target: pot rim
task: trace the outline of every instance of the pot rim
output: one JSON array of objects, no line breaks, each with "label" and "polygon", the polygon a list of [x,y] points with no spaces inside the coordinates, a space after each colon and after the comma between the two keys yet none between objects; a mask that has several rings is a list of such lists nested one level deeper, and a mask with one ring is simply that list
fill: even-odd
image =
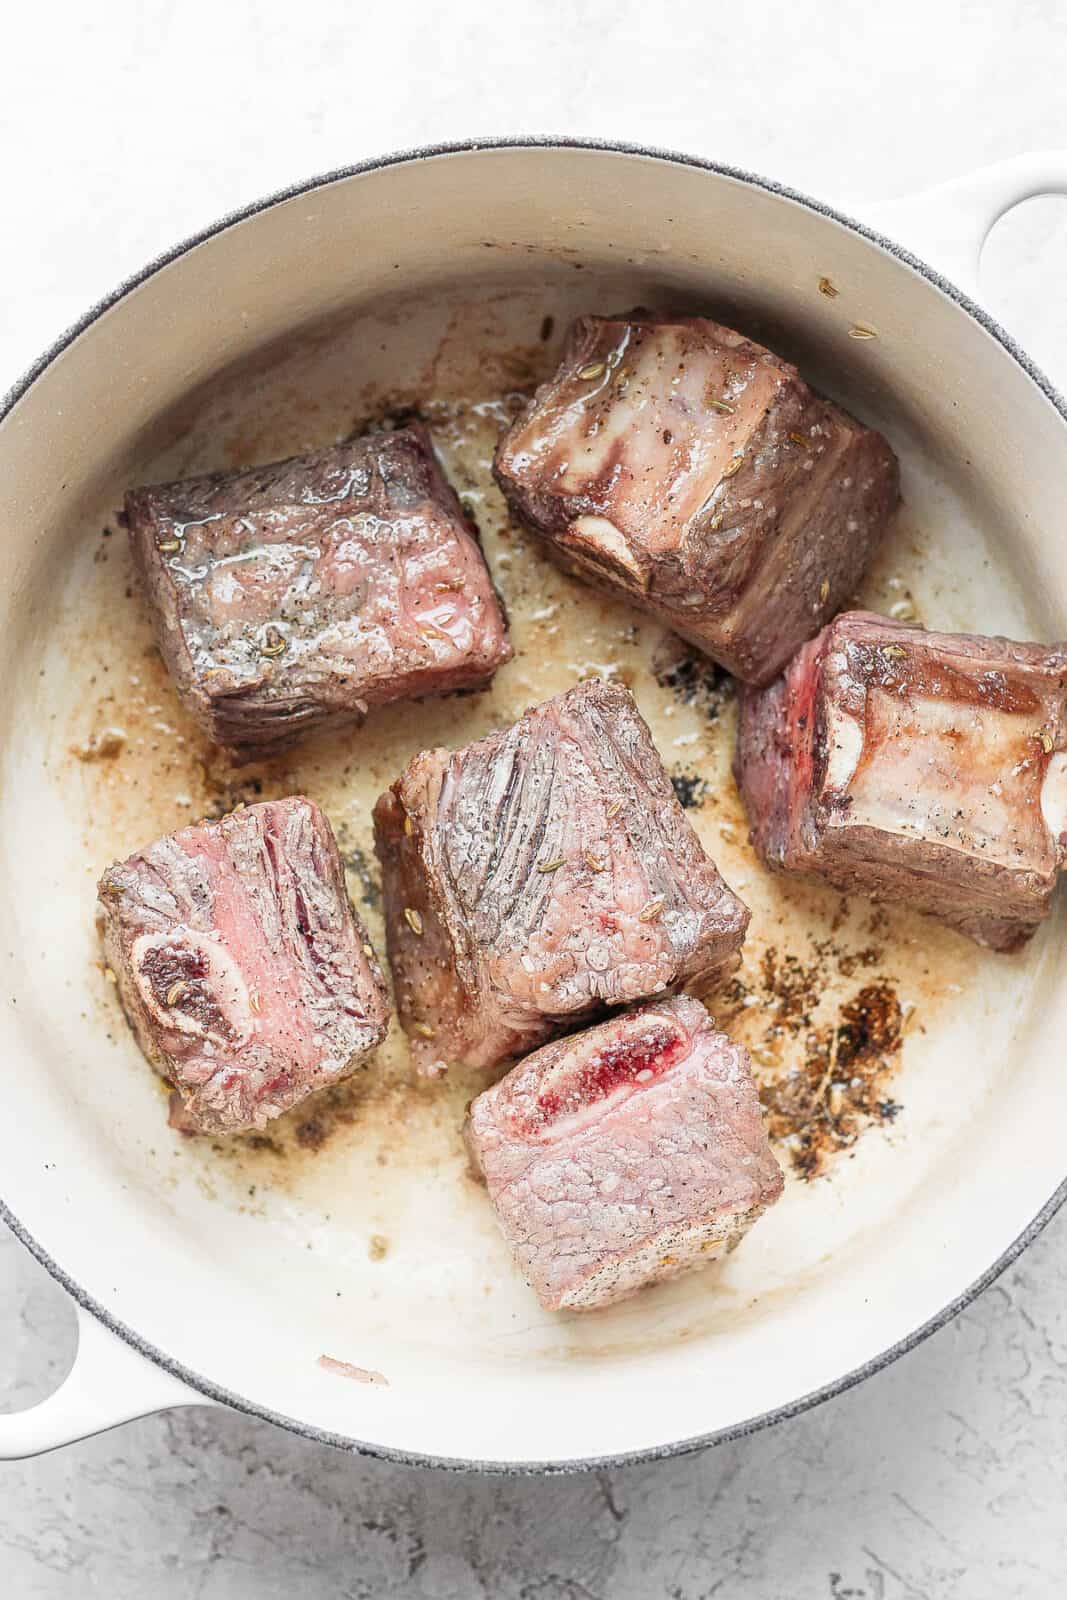
[{"label": "pot rim", "polygon": [[[74,1301],[145,1359],[207,1398],[242,1414],[265,1420],[309,1440],[362,1456],[405,1465],[508,1476],[566,1475],[675,1458],[746,1437],[801,1414],[845,1392],[883,1370],[952,1320],[1013,1263],[1067,1200],[1067,1176],[1028,1225],[982,1275],[926,1322],[863,1364],[818,1389],[744,1421],[668,1444],[627,1452],[563,1461],[480,1461],[415,1452],[355,1440],[252,1403],[185,1367],[119,1320],[70,1277],[0,1198],[0,1218]],[[149,278],[202,243],[276,205],[354,176],[437,157],[509,149],[587,150],[638,157],[693,168],[735,180],[790,201],[852,231],[911,268],[967,314],[1011,356],[1067,423],[1067,401],[1012,336],[972,299],[925,262],[873,228],[792,187],[730,165],[676,151],[619,140],[549,135],[514,135],[435,143],[392,152],[301,180],[232,211],[158,255],[91,307],[59,336],[0,399],[0,425],[44,371],[92,324]]]}]

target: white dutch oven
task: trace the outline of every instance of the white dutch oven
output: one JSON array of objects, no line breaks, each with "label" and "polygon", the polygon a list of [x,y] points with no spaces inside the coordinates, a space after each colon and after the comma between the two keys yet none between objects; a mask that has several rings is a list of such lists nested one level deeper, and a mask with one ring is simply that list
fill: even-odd
[{"label": "white dutch oven", "polygon": [[[922,532],[929,621],[1048,637],[1067,636],[1067,574],[1061,525],[1067,469],[1067,407],[1023,354],[969,298],[982,242],[996,217],[1027,195],[1067,189],[1067,154],[1024,158],[881,211],[876,224],[918,248],[938,272],[862,225],[772,183],[696,160],[619,146],[528,141],[421,151],[337,173],[260,203],[181,246],[92,311],[9,395],[0,420],[0,844],[4,909],[0,1182],[5,1220],[77,1301],[81,1337],[74,1371],[54,1396],[28,1412],[0,1417],[0,1456],[29,1455],[168,1406],[228,1404],[334,1445],[405,1460],[529,1470],[652,1456],[732,1437],[842,1391],[944,1323],[1032,1238],[1064,1198],[1067,1002],[1061,915],[1019,959],[973,954],[973,983],[945,973],[946,1002],[908,1042],[897,1092],[906,1109],[889,1137],[875,1131],[829,1180],[791,1189],[719,1275],[700,1274],[599,1317],[560,1319],[538,1313],[454,1166],[428,1158],[382,1189],[363,1169],[358,1130],[316,1183],[238,1204],[229,1170],[166,1132],[152,1079],[101,1000],[92,929],[92,877],[105,862],[85,858],[65,743],[79,678],[76,588],[90,579],[86,532],[182,433],[218,374],[262,347],[346,311],[367,313],[367,367],[403,366],[443,304],[485,305],[501,321],[542,294],[558,309],[684,298],[727,307],[800,359],[813,379],[889,431],[903,459],[906,502]],[[387,1375],[388,1385],[349,1382],[317,1364],[322,1352]],[[390,1256],[370,1262],[362,1216],[386,1208]],[[408,313],[373,322],[403,289]]]}]

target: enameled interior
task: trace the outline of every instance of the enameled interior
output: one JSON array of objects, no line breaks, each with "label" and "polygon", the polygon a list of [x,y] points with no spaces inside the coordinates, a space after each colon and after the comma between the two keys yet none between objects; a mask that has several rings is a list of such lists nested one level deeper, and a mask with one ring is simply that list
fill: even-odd
[{"label": "enameled interior", "polygon": [[[110,482],[84,521],[62,530],[61,580],[35,624],[37,655],[22,668],[27,720],[19,735],[19,762],[42,776],[34,809],[9,841],[22,952],[34,965],[34,998],[54,1042],[48,1069],[137,1204],[232,1293],[257,1305],[285,1357],[313,1365],[321,1353],[384,1373],[391,1382],[427,1363],[447,1374],[503,1374],[593,1358],[601,1364],[770,1325],[785,1303],[870,1257],[895,1215],[934,1185],[964,1131],[1008,1081],[1014,1035],[1050,935],[1017,957],[995,956],[928,920],[769,874],[755,860],[729,769],[736,720],[729,684],[694,661],[658,624],[562,575],[507,516],[489,469],[495,437],[551,362],[571,315],[658,302],[654,280],[559,270],[529,280],[471,285],[378,304],[287,340],[192,395],[153,431],[165,444],[139,462],[141,483],[282,458],[415,408],[428,420],[452,481],[473,507],[510,620],[515,656],[486,693],[376,711],[362,730],[321,737],[270,763],[234,769],[208,746],[179,705],[154,646],[116,515],[125,483]],[[524,708],[593,673],[631,686],[701,839],[754,915],[739,984],[710,1007],[753,1050],[788,1188],[729,1260],[593,1316],[540,1313],[499,1238],[483,1191],[468,1178],[459,1132],[464,1107],[485,1076],[454,1072],[444,1084],[415,1081],[397,1024],[365,1072],[255,1137],[225,1141],[183,1138],[166,1127],[166,1095],[134,1046],[101,963],[94,919],[94,882],[107,863],[180,824],[257,798],[303,791],[321,803],[335,826],[349,869],[349,889],[380,951],[384,949],[370,817],[373,801],[415,751],[429,744],[459,745],[513,719]],[[847,363],[807,370],[828,392],[886,431],[903,459],[905,505],[857,601],[939,627],[1036,636],[1042,626],[981,508],[923,447],[920,419],[850,389]],[[871,1024],[846,1077],[840,1052]],[[66,899],[58,922],[47,909],[61,882]],[[46,857],[30,847],[35,831],[49,840]]]}]

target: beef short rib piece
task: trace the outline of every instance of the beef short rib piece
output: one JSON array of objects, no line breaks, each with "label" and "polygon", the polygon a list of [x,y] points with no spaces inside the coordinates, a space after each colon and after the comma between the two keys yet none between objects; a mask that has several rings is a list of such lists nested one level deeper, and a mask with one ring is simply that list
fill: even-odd
[{"label": "beef short rib piece", "polygon": [[617,318],[579,317],[569,332],[558,371],[536,394],[498,446],[494,470],[515,512],[548,541],[548,550],[565,566],[616,590],[659,617],[742,680],[765,684],[850,596],[898,501],[898,466],[886,440],[810,390],[795,368],[754,342],[710,320],[634,314]]},{"label": "beef short rib piece", "polygon": [[649,733],[628,689],[591,680],[525,713],[516,724],[454,753],[439,748],[417,755],[375,808],[376,847],[382,862],[387,934],[399,1013],[421,1071],[435,1076],[450,1062],[489,1068],[605,1011],[695,980],[709,985],[735,968],[749,913],[724,883],[679,805]]},{"label": "beef short rib piece", "polygon": [[342,862],[328,821],[311,801],[297,797],[250,806],[214,822],[183,828],[108,869],[99,885],[108,962],[116,977],[124,1009],[144,1054],[176,1090],[171,1121],[184,1131],[228,1134],[260,1127],[316,1091],[347,1078],[384,1036],[390,1014],[382,976],[364,930],[347,897]]},{"label": "beef short rib piece", "polygon": [[702,1005],[682,995],[639,1008],[537,1051],[473,1101],[465,1130],[472,1161],[483,1177],[508,1244],[543,1306],[550,1310],[589,1309],[612,1303],[642,1286],[704,1264],[726,1253],[782,1191],[783,1176],[768,1144],[746,1050],[715,1030]]},{"label": "beef short rib piece", "polygon": [[132,545],[166,662],[186,703],[214,740],[244,758],[278,751],[315,727],[358,722],[372,705],[484,686],[511,653],[503,616],[471,522],[439,467],[428,433],[419,425],[373,435],[277,464],[132,491],[125,500]]},{"label": "beef short rib piece", "polygon": [[924,631],[864,611],[843,614],[798,653],[783,675],[766,689],[743,692],[736,769],[757,850],[770,865],[819,875],[847,891],[858,890],[931,913],[998,951],[1021,947],[1046,915],[1067,842],[1067,648]]}]

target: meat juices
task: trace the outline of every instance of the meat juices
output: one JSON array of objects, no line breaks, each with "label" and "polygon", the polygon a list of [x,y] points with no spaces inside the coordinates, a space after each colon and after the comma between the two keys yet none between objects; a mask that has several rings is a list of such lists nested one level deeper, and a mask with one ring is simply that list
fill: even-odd
[{"label": "meat juices", "polygon": [[439,467],[427,431],[418,425],[394,432],[374,434],[281,463],[132,491],[125,499],[131,542],[167,666],[185,703],[215,741],[245,758],[281,750],[316,727],[358,722],[372,705],[485,686],[511,653],[501,609],[471,523]]},{"label": "meat juices", "polygon": [[768,1144],[746,1050],[716,1031],[701,1004],[681,995],[635,1010],[537,1051],[473,1101],[465,1131],[473,1162],[484,1178],[501,1227],[523,1273],[546,1309],[590,1309],[617,1301],[642,1286],[704,1264],[730,1250],[783,1189],[782,1174]]},{"label": "meat juices", "polygon": [[867,612],[844,613],[798,653],[784,674],[765,690],[743,693],[735,768],[758,852],[769,865],[816,874],[848,891],[859,890],[930,913],[999,951],[1023,946],[1045,915],[1067,847],[1067,648],[923,631]]},{"label": "meat juices", "polygon": [[794,367],[752,341],[708,319],[660,317],[640,312],[616,318],[584,316],[572,324],[556,374],[540,388],[498,446],[494,470],[506,498],[562,565],[617,591],[656,615],[743,681],[766,683],[851,595],[899,498],[898,463],[885,439],[809,389]]},{"label": "meat juices", "polygon": [[173,1086],[172,1123],[185,1131],[229,1134],[261,1127],[312,1093],[345,1079],[383,1038],[390,1017],[385,987],[364,929],[347,898],[342,864],[330,826],[314,803],[299,797],[259,804],[171,834],[107,870],[99,883],[106,951],[129,1022],[146,1057]]},{"label": "meat juices", "polygon": [[605,1011],[692,981],[715,983],[736,967],[750,913],[724,883],[685,816],[629,690],[594,679],[526,712],[516,724],[456,752],[436,748],[416,756],[375,807],[376,848],[382,863],[387,936],[398,1010],[419,1069],[433,1077],[453,1063],[489,1068]]}]

